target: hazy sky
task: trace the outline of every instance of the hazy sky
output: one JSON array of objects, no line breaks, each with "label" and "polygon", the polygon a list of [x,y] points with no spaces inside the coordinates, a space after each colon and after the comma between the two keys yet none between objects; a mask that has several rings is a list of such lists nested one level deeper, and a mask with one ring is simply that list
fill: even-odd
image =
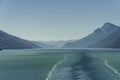
[{"label": "hazy sky", "polygon": [[110,22],[115,24],[120,25],[120,0],[0,0],[0,29],[16,36],[18,36],[25,39],[34,40],[59,40],[76,39],[81,38],[85,36],[93,31],[97,28],[102,26],[105,22]]}]

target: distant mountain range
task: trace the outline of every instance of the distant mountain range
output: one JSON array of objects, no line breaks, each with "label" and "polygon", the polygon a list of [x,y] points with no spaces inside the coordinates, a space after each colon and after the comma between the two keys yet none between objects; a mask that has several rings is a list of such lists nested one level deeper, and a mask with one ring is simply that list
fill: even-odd
[{"label": "distant mountain range", "polygon": [[33,41],[25,40],[15,36],[9,34],[1,30],[0,31],[0,49],[24,49],[39,48],[120,48],[120,27],[111,23],[105,23],[102,27],[95,30],[94,32],[83,38],[78,40],[69,40],[63,41],[65,40],[55,41]]},{"label": "distant mountain range", "polygon": [[60,40],[56,41],[52,40],[53,41],[34,41],[32,42],[38,45],[43,47],[41,48],[62,48],[66,43],[75,41],[77,40]]},{"label": "distant mountain range", "polygon": [[19,38],[9,34],[1,30],[0,31],[0,49],[28,49],[35,48],[39,48],[39,46],[35,44],[30,41]]},{"label": "distant mountain range", "polygon": [[64,45],[65,44],[69,42],[76,41],[74,40],[69,40],[63,41],[65,40],[55,41],[31,41],[23,39],[20,38],[7,33],[1,30],[0,31],[0,49],[24,49],[39,48],[62,48]]},{"label": "distant mountain range", "polygon": [[55,45],[50,45],[43,42],[45,41],[32,41],[33,43],[43,48],[56,48]]},{"label": "distant mountain range", "polygon": [[102,27],[97,29],[92,33],[89,35],[83,38],[73,42],[69,42],[65,44],[63,48],[120,48],[120,27],[111,23],[105,23]]}]

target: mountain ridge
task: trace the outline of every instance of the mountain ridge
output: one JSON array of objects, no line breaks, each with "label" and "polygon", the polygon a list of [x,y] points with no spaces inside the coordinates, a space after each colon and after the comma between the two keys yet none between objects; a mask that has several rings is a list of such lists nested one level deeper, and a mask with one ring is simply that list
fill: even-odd
[{"label": "mountain ridge", "polygon": [[102,39],[106,38],[107,36],[115,32],[119,29],[120,29],[120,27],[111,23],[105,23],[101,28],[97,28],[94,32],[85,37],[74,42],[65,44],[63,48],[86,48],[90,47],[90,45],[92,49],[92,47],[91,45],[94,45],[95,44]]},{"label": "mountain ridge", "polygon": [[104,38],[100,40],[94,44],[89,46],[89,47],[96,48],[96,47],[99,48],[120,48],[120,29],[116,30],[118,31],[112,33]]},{"label": "mountain ridge", "polygon": [[8,32],[5,32],[1,30],[0,31],[0,49],[25,49],[38,48],[39,46],[35,44],[30,41],[17,37],[7,33]]}]

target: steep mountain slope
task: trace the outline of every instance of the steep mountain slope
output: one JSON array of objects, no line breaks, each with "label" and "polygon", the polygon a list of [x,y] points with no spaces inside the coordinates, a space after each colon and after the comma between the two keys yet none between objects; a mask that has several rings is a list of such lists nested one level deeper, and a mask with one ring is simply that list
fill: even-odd
[{"label": "steep mountain slope", "polygon": [[118,29],[118,30],[113,33],[112,33],[104,38],[100,40],[94,44],[89,46],[89,47],[96,48],[120,48],[120,29]]},{"label": "steep mountain slope", "polygon": [[100,40],[111,34],[115,32],[119,29],[120,29],[120,27],[116,25],[109,23],[105,23],[102,28],[99,28],[97,29],[92,33],[86,37],[77,41],[65,44],[64,47],[65,48],[86,48],[91,46],[89,45],[94,45],[96,43]]},{"label": "steep mountain slope", "polygon": [[28,49],[32,48],[36,48],[40,47],[35,44],[27,40],[22,39],[9,34],[5,32],[0,30],[0,49]]}]

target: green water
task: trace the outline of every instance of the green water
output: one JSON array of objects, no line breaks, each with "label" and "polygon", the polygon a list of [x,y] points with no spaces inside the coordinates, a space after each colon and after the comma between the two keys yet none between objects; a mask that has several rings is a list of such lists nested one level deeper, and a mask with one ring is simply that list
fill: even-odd
[{"label": "green water", "polygon": [[115,52],[109,53],[111,52],[107,53],[109,52],[105,53],[94,54],[97,56],[97,57],[106,59],[107,60],[109,65],[115,69],[116,69],[119,74],[120,72],[120,59],[119,61],[120,57],[120,52]]},{"label": "green water", "polygon": [[[120,76],[108,67],[102,59],[103,58],[108,61],[108,64],[119,72],[120,72],[120,64],[119,60],[120,56],[120,51],[115,51],[115,50],[111,52],[111,50],[105,50],[107,51],[101,50],[90,50],[84,49],[86,50],[72,49],[33,49],[29,50],[4,50],[0,52],[0,80],[120,80]],[[97,57],[94,57],[95,56]]]},{"label": "green water", "polygon": [[[51,50],[53,51],[47,50],[4,50],[6,51],[1,51],[0,54],[0,80],[45,80],[47,76],[47,75],[54,65],[63,59],[65,55],[67,54],[68,55],[66,56],[71,57],[71,53],[71,52],[67,51],[69,52],[64,51],[66,52],[62,51],[62,52],[58,50],[59,51]],[[70,58],[67,60],[72,62],[65,62],[65,65],[70,65],[70,63],[73,63],[71,59],[70,61]],[[68,54],[66,53],[70,53],[70,54]],[[61,64],[60,66],[62,66]]]},{"label": "green water", "polygon": [[62,57],[59,53],[57,56],[53,53],[46,54],[48,53],[46,52],[42,52],[32,51],[34,52],[28,51],[3,51],[2,53],[1,51],[0,58],[0,80],[45,80],[46,76],[46,74],[50,71],[54,64],[56,64],[60,59],[61,61]]}]

